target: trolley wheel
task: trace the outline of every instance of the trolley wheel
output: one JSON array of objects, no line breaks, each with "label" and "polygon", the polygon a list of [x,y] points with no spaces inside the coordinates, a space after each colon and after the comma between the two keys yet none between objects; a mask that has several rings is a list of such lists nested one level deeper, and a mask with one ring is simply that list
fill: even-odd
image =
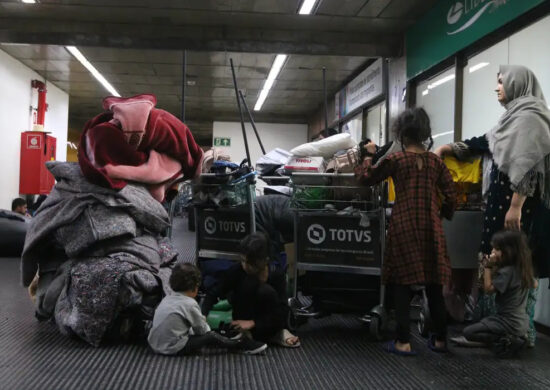
[{"label": "trolley wheel", "polygon": [[418,331],[421,336],[427,338],[432,328],[432,323],[430,314],[429,309],[427,309],[423,304],[420,312],[419,315],[419,320],[417,325],[418,327]]},{"label": "trolley wheel", "polygon": [[369,326],[369,333],[377,340],[382,340],[384,331],[383,326],[382,319],[376,315],[372,315],[371,318]]}]

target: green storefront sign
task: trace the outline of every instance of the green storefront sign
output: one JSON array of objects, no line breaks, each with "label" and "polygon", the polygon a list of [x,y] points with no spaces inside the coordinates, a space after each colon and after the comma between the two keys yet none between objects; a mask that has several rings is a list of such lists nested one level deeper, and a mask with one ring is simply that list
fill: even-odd
[{"label": "green storefront sign", "polygon": [[414,77],[486,35],[516,18],[522,14],[545,1],[546,0],[466,0],[462,1],[446,0],[440,0],[426,15],[407,31],[406,36],[407,68],[407,79]]},{"label": "green storefront sign", "polygon": [[214,146],[220,146],[227,147],[231,145],[231,138],[227,137],[214,137],[213,147]]}]

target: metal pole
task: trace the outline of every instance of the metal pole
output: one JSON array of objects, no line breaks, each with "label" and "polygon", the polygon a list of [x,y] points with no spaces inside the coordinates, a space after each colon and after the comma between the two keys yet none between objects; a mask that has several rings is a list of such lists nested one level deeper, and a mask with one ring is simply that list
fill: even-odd
[{"label": "metal pole", "polygon": [[323,72],[323,83],[324,103],[324,108],[325,128],[325,133],[327,137],[329,135],[328,128],[328,117],[327,100],[326,81],[326,68],[324,67],[322,68]]},{"label": "metal pole", "polygon": [[244,97],[241,90],[239,90],[239,95],[241,99],[245,109],[248,115],[249,119],[254,131],[263,154],[265,155],[266,153],[257,130],[253,117],[247,105]]},{"label": "metal pole", "polygon": [[244,119],[239,96],[237,82],[234,69],[232,58],[230,58],[230,63],[232,74],[233,82],[235,90],[237,102],[238,107],[241,120],[241,124],[247,159],[248,159],[248,166],[251,167],[252,165],[247,139],[245,127]]},{"label": "metal pole", "polygon": [[186,77],[186,59],[187,55],[186,54],[186,50],[184,50],[183,52],[183,56],[182,63],[183,61],[182,68],[182,83],[181,92],[182,96],[181,111],[181,121],[185,123],[185,97]]}]

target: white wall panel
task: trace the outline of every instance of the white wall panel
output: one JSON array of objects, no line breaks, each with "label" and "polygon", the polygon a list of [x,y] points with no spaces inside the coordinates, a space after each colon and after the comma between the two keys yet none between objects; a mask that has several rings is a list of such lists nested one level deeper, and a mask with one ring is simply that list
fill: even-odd
[{"label": "white wall panel", "polygon": [[[9,209],[11,205],[11,200],[19,195],[20,135],[22,131],[30,130],[30,111],[32,91],[31,86],[31,79],[43,80],[39,75],[12,57],[0,50],[0,79],[3,85],[0,89],[0,135],[2,142],[2,153],[0,153],[0,166],[2,166],[2,175],[0,175],[0,208]],[[46,114],[45,125],[46,130],[51,131],[53,136],[57,138],[57,159],[64,161],[66,157],[66,149],[68,122],[68,95],[50,83],[47,83],[47,102],[49,109]]]}]

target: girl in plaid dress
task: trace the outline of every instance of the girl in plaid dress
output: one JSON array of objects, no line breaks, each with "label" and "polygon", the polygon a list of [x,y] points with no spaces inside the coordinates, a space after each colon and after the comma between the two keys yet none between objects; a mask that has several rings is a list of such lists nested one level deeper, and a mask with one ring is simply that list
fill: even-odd
[{"label": "girl in plaid dress", "polygon": [[435,333],[429,337],[428,344],[431,349],[438,352],[446,352],[446,312],[442,292],[443,285],[449,282],[451,274],[450,262],[447,253],[441,218],[451,218],[456,204],[456,192],[450,173],[440,158],[425,149],[430,149],[433,143],[431,136],[430,119],[423,108],[408,109],[399,116],[395,124],[396,137],[401,143],[403,150],[390,155],[375,166],[371,166],[369,156],[356,171],[360,182],[367,185],[372,185],[380,182],[391,176],[395,184],[396,198],[389,227],[385,257],[382,272],[382,282],[390,286],[393,292],[397,324],[397,339],[386,346],[388,351],[401,355],[414,355],[410,343],[410,316],[409,312],[412,293],[411,287],[425,285]]}]

